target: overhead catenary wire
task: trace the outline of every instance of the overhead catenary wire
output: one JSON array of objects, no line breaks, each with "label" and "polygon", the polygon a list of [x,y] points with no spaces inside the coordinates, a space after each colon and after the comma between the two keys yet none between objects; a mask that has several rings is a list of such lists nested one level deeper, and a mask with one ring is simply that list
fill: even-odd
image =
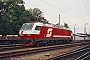
[{"label": "overhead catenary wire", "polygon": [[66,10],[63,10],[55,6],[54,5],[47,2],[43,0],[40,0],[43,2],[59,10],[61,10],[61,11],[70,15],[81,20],[83,20],[78,17],[65,11]]},{"label": "overhead catenary wire", "polygon": [[67,12],[51,4],[42,0],[41,1],[51,6],[64,12],[67,13]]},{"label": "overhead catenary wire", "polygon": [[83,0],[82,1],[83,3],[88,12],[90,13],[90,12]]},{"label": "overhead catenary wire", "polygon": [[90,6],[87,0],[86,1],[87,4],[90,8]]},{"label": "overhead catenary wire", "polygon": [[61,3],[65,6],[65,7],[71,9],[69,10],[74,10],[72,8],[66,5],[59,0],[56,0]]}]

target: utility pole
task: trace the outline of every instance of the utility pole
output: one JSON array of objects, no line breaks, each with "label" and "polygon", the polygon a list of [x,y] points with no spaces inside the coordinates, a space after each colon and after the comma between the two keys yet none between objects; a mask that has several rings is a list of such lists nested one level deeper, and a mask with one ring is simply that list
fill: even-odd
[{"label": "utility pole", "polygon": [[59,15],[59,27],[60,25],[60,13]]},{"label": "utility pole", "polygon": [[[86,34],[86,25],[88,25],[88,23],[85,23],[84,26],[84,35]],[[85,40],[85,36],[84,36],[84,40]]]},{"label": "utility pole", "polygon": [[74,26],[74,41],[75,39],[75,32],[76,28],[75,30],[76,23]]},{"label": "utility pole", "polygon": [[[84,34],[86,33],[86,22],[84,25]],[[84,36],[84,40],[85,40],[85,36]]]}]

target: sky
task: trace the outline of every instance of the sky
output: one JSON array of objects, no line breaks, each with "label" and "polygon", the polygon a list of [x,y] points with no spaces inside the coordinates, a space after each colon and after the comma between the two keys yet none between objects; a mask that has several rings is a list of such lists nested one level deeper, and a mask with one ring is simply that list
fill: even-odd
[{"label": "sky", "polygon": [[60,24],[63,25],[64,23],[64,22],[68,24],[71,30],[74,31],[74,25],[75,27],[75,33],[84,33],[85,26],[86,28],[86,32],[89,33],[90,33],[90,0],[22,0],[26,3],[24,4],[26,9],[34,8],[38,8],[42,11],[44,15],[43,15],[45,18],[46,19],[50,22],[54,24],[57,24],[59,21],[59,13],[60,15]]}]

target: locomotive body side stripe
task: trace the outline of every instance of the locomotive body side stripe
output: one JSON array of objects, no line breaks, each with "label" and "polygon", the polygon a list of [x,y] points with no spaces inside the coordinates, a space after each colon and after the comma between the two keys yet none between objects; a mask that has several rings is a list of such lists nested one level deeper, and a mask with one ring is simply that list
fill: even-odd
[{"label": "locomotive body side stripe", "polygon": [[53,37],[69,37],[70,38],[72,36],[67,36],[57,35],[53,35]]}]

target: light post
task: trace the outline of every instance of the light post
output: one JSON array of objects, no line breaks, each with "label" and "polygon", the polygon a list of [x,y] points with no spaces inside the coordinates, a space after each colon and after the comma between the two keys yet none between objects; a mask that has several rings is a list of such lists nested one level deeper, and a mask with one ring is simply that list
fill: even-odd
[{"label": "light post", "polygon": [[71,24],[69,27],[71,31]]},{"label": "light post", "polygon": [[74,28],[74,41],[75,39],[75,33],[76,27],[75,29],[76,25],[75,23]]},{"label": "light post", "polygon": [[[85,23],[84,26],[84,35],[86,34],[86,25],[88,25],[88,23]],[[85,40],[85,36],[84,36],[84,40]]]},{"label": "light post", "polygon": [[58,25],[60,26],[60,13],[59,16],[59,21]]}]

